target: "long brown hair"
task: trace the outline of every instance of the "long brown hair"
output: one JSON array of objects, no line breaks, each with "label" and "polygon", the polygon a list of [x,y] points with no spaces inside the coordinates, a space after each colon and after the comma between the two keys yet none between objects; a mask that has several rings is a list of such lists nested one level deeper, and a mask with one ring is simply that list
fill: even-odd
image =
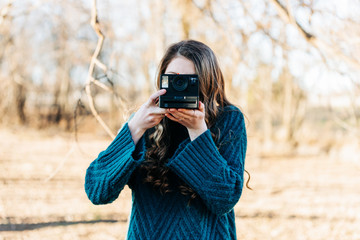
[{"label": "long brown hair", "polygon": [[[177,56],[183,56],[194,63],[196,73],[199,77],[199,97],[205,106],[205,120],[208,128],[213,126],[219,114],[219,109],[231,104],[227,99],[225,93],[225,81],[214,52],[206,45],[198,41],[192,40],[186,40],[174,44],[169,47],[166,52],[160,63],[157,76],[157,83],[158,89],[160,84],[160,75],[165,72],[170,62]],[[174,190],[174,182],[178,182],[175,187],[184,195],[190,196],[190,200],[196,198],[197,194],[186,184],[175,176],[165,164],[170,156],[169,155],[170,143],[173,142],[171,138],[171,124],[169,119],[164,118],[153,130],[149,137],[150,146],[148,148],[146,154],[146,161],[140,166],[145,172],[144,182],[150,183],[155,189],[159,189],[161,193],[169,192]],[[211,133],[216,143],[217,134]]]}]

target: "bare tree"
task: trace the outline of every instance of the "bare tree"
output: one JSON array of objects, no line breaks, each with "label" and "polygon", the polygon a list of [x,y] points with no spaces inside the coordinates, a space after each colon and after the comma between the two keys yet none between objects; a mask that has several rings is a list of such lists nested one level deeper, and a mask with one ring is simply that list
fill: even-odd
[{"label": "bare tree", "polygon": [[[213,48],[217,54],[226,79],[226,89],[230,99],[236,104],[246,104],[242,108],[255,128],[251,130],[268,145],[273,141],[287,142],[293,147],[299,143],[299,133],[306,122],[305,114],[312,106],[306,104],[312,91],[304,88],[305,71],[297,75],[293,71],[294,67],[289,65],[295,52],[309,56],[298,59],[297,65],[305,69],[319,69],[337,74],[353,81],[349,85],[352,106],[343,109],[341,116],[335,106],[329,106],[328,111],[332,111],[334,122],[348,133],[358,133],[360,128],[360,117],[357,97],[360,91],[359,74],[359,62],[360,50],[357,37],[360,33],[358,15],[340,16],[335,9],[318,6],[317,1],[291,1],[207,0],[166,1],[162,0],[148,1],[115,1],[99,2],[99,11],[105,11],[99,22],[94,0],[92,8],[84,2],[64,1],[60,2],[46,1],[40,1],[34,5],[27,3],[16,5],[10,0],[0,7],[0,78],[7,91],[0,96],[1,121],[13,122],[15,118],[21,125],[39,121],[38,126],[44,127],[54,123],[71,129],[70,117],[73,113],[76,102],[85,108],[84,115],[91,113],[112,138],[123,120],[118,119],[131,111],[154,90],[155,71],[167,44],[186,38],[193,38],[204,42]],[[328,21],[328,26],[316,24],[316,18]],[[88,13],[93,10],[91,20]]]}]

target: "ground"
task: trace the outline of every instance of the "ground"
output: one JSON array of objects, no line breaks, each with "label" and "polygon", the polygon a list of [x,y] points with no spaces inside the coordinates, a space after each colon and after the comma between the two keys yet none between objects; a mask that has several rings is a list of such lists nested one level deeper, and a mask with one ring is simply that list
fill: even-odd
[{"label": "ground", "polygon": [[[0,133],[0,239],[22,239],[101,240],[124,239],[126,235],[128,215],[131,207],[131,194],[128,188],[124,189],[119,198],[111,204],[100,206],[93,206],[84,192],[84,179],[86,168],[99,152],[109,144],[110,140],[101,134],[80,134],[78,143],[75,142],[72,134],[60,133],[55,129],[40,132],[26,129],[2,129]],[[320,156],[283,158],[262,158],[256,157],[255,151],[249,151],[246,160],[246,168],[251,174],[250,185],[254,190],[244,189],[242,196],[235,208],[238,239],[251,240],[283,239],[288,240],[319,239],[350,240],[360,239],[360,166],[357,162]]]}]

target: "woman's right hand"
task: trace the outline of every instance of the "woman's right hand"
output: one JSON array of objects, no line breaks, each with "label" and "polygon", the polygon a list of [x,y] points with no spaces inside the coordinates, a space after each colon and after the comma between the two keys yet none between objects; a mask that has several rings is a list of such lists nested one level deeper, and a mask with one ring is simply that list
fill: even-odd
[{"label": "woman's right hand", "polygon": [[143,104],[140,108],[135,114],[133,118],[128,122],[128,126],[130,130],[135,146],[139,140],[145,132],[146,130],[155,126],[160,123],[160,122],[164,117],[167,109],[160,108],[157,104],[159,100],[159,96],[160,96],[166,93],[166,89],[162,89],[150,96],[147,102]]}]

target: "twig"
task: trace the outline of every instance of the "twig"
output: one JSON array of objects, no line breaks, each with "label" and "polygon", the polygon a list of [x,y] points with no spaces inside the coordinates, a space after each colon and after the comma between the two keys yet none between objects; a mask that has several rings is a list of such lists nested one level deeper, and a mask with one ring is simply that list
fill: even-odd
[{"label": "twig", "polygon": [[105,84],[94,78],[91,78],[91,82],[100,87],[106,91],[111,92],[109,93],[114,93],[114,90],[107,86]]},{"label": "twig", "polygon": [[270,0],[274,5],[278,12],[280,17],[286,22],[294,26],[304,38],[304,39],[312,45],[317,48],[322,48],[326,50],[330,53],[340,58],[356,69],[360,69],[360,63],[356,60],[350,57],[345,55],[337,46],[331,45],[328,44],[313,34],[310,33],[304,29],[294,17],[293,17],[291,12],[289,12],[290,6],[287,7],[287,8],[282,5],[279,1],[280,0]]},{"label": "twig", "polygon": [[105,72],[107,72],[107,68],[105,64],[104,64],[99,60],[97,58],[93,61],[95,61],[95,64]]},{"label": "twig", "polygon": [[91,21],[91,25],[98,36],[98,40],[96,48],[91,58],[85,89],[87,97],[89,102],[89,106],[92,113],[96,119],[104,129],[111,138],[114,140],[115,136],[107,125],[100,116],[97,111],[95,107],[94,100],[92,96],[91,89],[91,83],[94,82],[93,79],[92,75],[93,75],[95,69],[95,65],[99,65],[102,67],[106,66],[104,65],[99,64],[100,62],[97,58],[99,55],[103,45],[104,37],[103,33],[101,31],[100,26],[97,15],[96,0],[93,0],[92,12]]},{"label": "twig", "polygon": [[72,146],[65,156],[64,158],[57,167],[53,173],[49,175],[49,177],[44,180],[44,182],[48,182],[50,180],[58,173],[65,163],[66,161],[71,155],[74,151],[77,145],[76,146],[76,142],[75,141],[72,145]]}]

